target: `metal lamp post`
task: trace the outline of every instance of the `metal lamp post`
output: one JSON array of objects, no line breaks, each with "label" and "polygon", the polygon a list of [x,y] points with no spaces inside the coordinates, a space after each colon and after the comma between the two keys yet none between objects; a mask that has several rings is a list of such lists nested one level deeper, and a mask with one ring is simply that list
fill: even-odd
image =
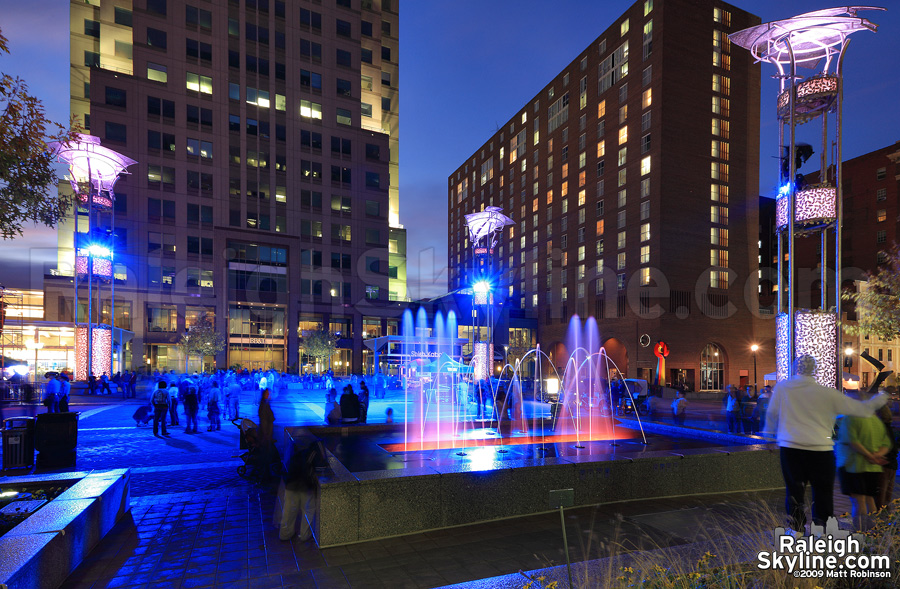
[{"label": "metal lamp post", "polygon": [[[115,228],[114,195],[113,188],[120,175],[127,173],[127,168],[138,162],[100,145],[100,138],[79,133],[74,141],[63,143],[54,142],[49,145],[58,158],[68,164],[70,182],[76,196],[74,248],[74,323],[76,338],[76,380],[87,380],[91,373],[113,372],[113,333],[115,322],[115,277],[111,242],[103,244],[95,243],[95,214],[111,213],[111,228]],[[88,311],[86,325],[79,325],[79,279],[84,275],[88,283]],[[100,283],[104,280],[110,281],[110,325],[101,324],[102,304],[100,297]],[[79,231],[80,207],[87,208],[87,231]],[[98,292],[97,322],[93,313],[94,296],[93,288],[96,281]]]},{"label": "metal lamp post", "polygon": [[[843,63],[851,34],[858,31],[877,32],[877,25],[857,15],[860,10],[885,10],[877,7],[849,6],[805,13],[792,18],[763,24],[731,34],[728,38],[735,44],[749,50],[757,61],[770,63],[777,68],[780,87],[776,102],[779,127],[780,187],[776,205],[776,230],[778,234],[778,287],[776,327],[776,368],[778,380],[790,378],[794,358],[807,354],[816,358],[818,366],[815,377],[820,384],[834,388],[840,381],[839,359],[841,351],[841,276]],[[820,241],[822,260],[820,269],[821,299],[814,309],[795,309],[795,276],[797,272],[795,242],[798,237],[812,237]],[[796,143],[797,126],[818,121],[821,125],[820,172],[817,184],[808,185],[796,169],[813,154],[812,146]],[[833,289],[833,300],[829,301],[829,289]],[[835,119],[829,128],[830,114]],[[785,264],[785,246],[787,250],[787,268]]]},{"label": "metal lamp post", "polygon": [[475,267],[471,277],[473,301],[472,311],[474,376],[477,381],[491,376],[493,363],[493,334],[494,282],[496,278],[493,266],[493,258],[494,248],[505,226],[515,224],[512,219],[503,214],[500,207],[489,206],[482,211],[466,215],[465,218],[475,258]]},{"label": "metal lamp post", "polygon": [[760,347],[756,344],[751,345],[751,350],[753,354],[753,363],[754,385],[754,393],[757,394],[758,392],[757,366],[757,353]]}]

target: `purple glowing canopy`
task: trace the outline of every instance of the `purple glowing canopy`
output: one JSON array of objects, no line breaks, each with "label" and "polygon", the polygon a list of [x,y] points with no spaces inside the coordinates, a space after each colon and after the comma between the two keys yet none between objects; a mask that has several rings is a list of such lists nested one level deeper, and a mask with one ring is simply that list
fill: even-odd
[{"label": "purple glowing canopy", "polygon": [[470,240],[473,245],[479,244],[481,240],[500,230],[505,226],[516,224],[513,220],[502,213],[502,208],[494,206],[488,206],[482,211],[465,215],[465,219],[469,230]]},{"label": "purple glowing canopy", "polygon": [[788,19],[761,24],[729,35],[730,40],[737,45],[749,50],[757,60],[780,64],[790,64],[791,58],[788,43],[793,51],[795,64],[811,64],[822,58],[828,59],[840,52],[842,44],[848,35],[861,30],[877,31],[877,25],[864,18],[857,16],[857,12],[864,10],[886,10],[885,8],[868,6],[848,6],[821,10],[802,14]]},{"label": "purple glowing canopy", "polygon": [[119,175],[126,172],[127,167],[136,164],[136,161],[101,145],[99,137],[85,134],[77,134],[77,139],[71,142],[63,143],[54,142],[49,145],[59,158],[69,164],[72,177],[73,188],[77,188],[76,183],[90,180],[96,190],[110,192]]}]

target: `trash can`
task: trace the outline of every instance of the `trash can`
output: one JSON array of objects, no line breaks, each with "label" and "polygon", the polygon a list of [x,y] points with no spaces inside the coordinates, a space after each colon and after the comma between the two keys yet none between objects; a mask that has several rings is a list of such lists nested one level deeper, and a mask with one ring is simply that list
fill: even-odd
[{"label": "trash can", "polygon": [[3,463],[3,469],[24,468],[30,468],[34,463],[34,417],[12,417],[3,420],[2,441]]},{"label": "trash can", "polygon": [[37,451],[37,466],[42,467],[56,467],[61,468],[76,467],[76,454],[78,423],[79,412],[64,412],[62,413],[45,413],[39,414],[35,417],[34,434],[34,447]]}]

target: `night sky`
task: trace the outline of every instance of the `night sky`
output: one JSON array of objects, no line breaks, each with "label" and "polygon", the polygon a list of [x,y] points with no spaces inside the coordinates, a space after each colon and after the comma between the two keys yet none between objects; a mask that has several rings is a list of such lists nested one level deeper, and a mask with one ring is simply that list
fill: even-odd
[{"label": "night sky", "polygon": [[[401,221],[409,230],[408,259],[410,295],[415,298],[438,295],[446,290],[446,177],[623,13],[633,2],[614,0],[455,0],[451,3],[428,0],[401,0],[400,37],[400,179]],[[845,160],[900,141],[900,62],[900,5],[885,2],[892,10],[885,12],[867,11],[862,14],[880,26],[879,33],[855,32],[845,61],[844,150]],[[68,120],[68,0],[42,0],[35,2],[0,0],[0,28],[10,42],[11,55],[0,57],[0,71],[25,78],[33,94],[43,100],[51,119]],[[55,229],[29,229],[24,238],[0,245],[0,284],[10,287],[40,288],[44,261],[55,261]],[[777,126],[774,114],[776,90],[773,67],[763,64],[761,100],[760,194],[773,195],[777,178]],[[732,4],[758,14],[765,22],[838,5],[820,0],[739,0]]]}]

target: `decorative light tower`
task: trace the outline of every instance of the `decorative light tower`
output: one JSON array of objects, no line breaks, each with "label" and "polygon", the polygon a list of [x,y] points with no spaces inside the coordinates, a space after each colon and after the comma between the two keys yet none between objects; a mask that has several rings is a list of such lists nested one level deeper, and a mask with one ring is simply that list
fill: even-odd
[{"label": "decorative light tower", "polygon": [[[65,143],[50,143],[58,157],[69,165],[70,181],[76,196],[75,224],[74,311],[76,362],[75,379],[87,380],[91,373],[99,376],[104,372],[113,373],[113,329],[115,322],[115,277],[113,259],[112,234],[103,235],[95,225],[95,214],[111,213],[110,227],[115,228],[114,195],[113,188],[120,175],[127,173],[126,168],[138,162],[100,145],[100,138],[79,133],[76,140]],[[109,324],[102,324],[101,284],[107,281],[111,284]],[[87,322],[79,322],[79,282],[87,280]],[[79,207],[87,209],[87,227],[81,227]],[[94,284],[96,288],[97,322],[94,321]]]},{"label": "decorative light tower", "polygon": [[[780,88],[777,100],[781,162],[781,180],[776,205],[776,230],[778,234],[778,287],[776,329],[776,360],[778,381],[790,377],[793,359],[804,354],[815,356],[818,366],[815,378],[823,385],[840,388],[840,358],[843,348],[840,344],[841,291],[842,153],[843,62],[851,33],[863,30],[877,32],[877,25],[857,15],[859,10],[885,10],[877,7],[853,6],[815,11],[784,20],[761,24],[730,35],[731,41],[749,50],[757,60],[770,63],[777,68]],[[806,309],[795,308],[795,240],[799,237],[819,238],[822,255],[820,270],[821,297],[818,308]],[[821,122],[820,173],[816,185],[806,185],[797,168],[813,154],[812,146],[796,142],[796,127],[815,121]],[[829,149],[829,130],[832,134],[833,151]],[[787,249],[787,267],[785,273],[784,262],[785,245]],[[833,129],[829,129],[830,114],[834,117]],[[833,289],[833,300],[829,295],[829,287]]]},{"label": "decorative light tower", "polygon": [[496,276],[493,265],[494,248],[504,227],[515,223],[512,219],[503,214],[500,207],[489,206],[482,211],[466,215],[465,218],[469,232],[469,238],[474,254],[474,267],[470,279],[473,297],[472,316],[472,336],[474,368],[474,376],[477,381],[490,376],[493,363],[493,352],[494,298],[493,291],[495,286]]}]

